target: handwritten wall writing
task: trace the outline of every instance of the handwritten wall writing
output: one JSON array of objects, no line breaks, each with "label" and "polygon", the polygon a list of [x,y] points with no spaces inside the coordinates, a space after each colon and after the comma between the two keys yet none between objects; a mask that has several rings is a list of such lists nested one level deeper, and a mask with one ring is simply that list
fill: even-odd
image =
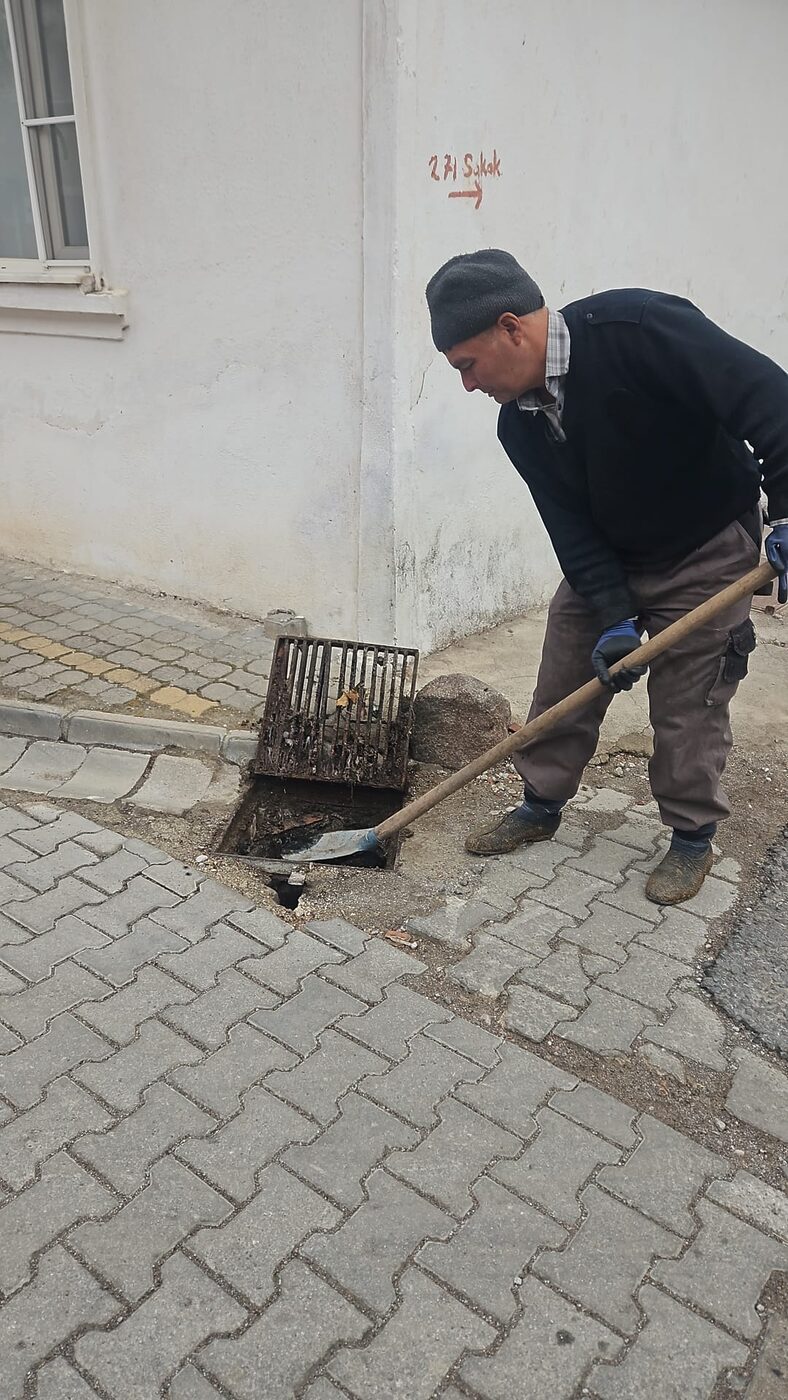
[{"label": "handwritten wall writing", "polygon": [[478,210],[483,198],[483,180],[500,178],[502,174],[500,157],[494,147],[491,157],[487,156],[484,151],[475,152],[467,152],[460,156],[454,153],[433,154],[428,157],[429,178],[435,183],[456,185],[460,180],[472,180],[473,184],[466,188],[450,188],[447,193],[449,198],[468,198],[474,200],[474,207]]}]

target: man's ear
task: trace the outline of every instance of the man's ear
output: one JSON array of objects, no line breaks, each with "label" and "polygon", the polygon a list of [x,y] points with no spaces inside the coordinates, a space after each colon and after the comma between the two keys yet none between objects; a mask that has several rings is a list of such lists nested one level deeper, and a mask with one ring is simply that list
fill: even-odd
[{"label": "man's ear", "polygon": [[498,319],[497,324],[509,337],[514,344],[518,345],[522,342],[523,336],[522,326],[519,318],[513,313],[508,312],[502,314]]}]

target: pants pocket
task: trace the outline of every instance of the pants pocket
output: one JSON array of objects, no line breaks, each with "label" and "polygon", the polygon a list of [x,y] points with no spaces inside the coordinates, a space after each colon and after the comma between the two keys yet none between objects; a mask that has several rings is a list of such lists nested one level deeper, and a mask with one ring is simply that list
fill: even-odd
[{"label": "pants pocket", "polygon": [[705,697],[707,707],[725,703],[732,698],[740,681],[748,674],[749,658],[756,645],[755,631],[751,619],[747,619],[730,630],[724,652],[718,663],[715,677]]}]

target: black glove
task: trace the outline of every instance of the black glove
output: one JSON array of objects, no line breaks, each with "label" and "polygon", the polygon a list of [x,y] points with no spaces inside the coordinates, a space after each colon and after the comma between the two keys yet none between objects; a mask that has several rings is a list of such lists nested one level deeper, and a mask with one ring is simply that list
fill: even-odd
[{"label": "black glove", "polygon": [[788,599],[788,521],[783,520],[775,523],[765,541],[765,550],[768,561],[778,574],[778,604],[784,604]]},{"label": "black glove", "polygon": [[592,653],[592,662],[596,675],[601,682],[615,692],[631,689],[633,685],[647,670],[647,666],[630,666],[611,677],[609,667],[638,648],[641,644],[640,634],[634,619],[627,619],[605,630],[600,637]]}]

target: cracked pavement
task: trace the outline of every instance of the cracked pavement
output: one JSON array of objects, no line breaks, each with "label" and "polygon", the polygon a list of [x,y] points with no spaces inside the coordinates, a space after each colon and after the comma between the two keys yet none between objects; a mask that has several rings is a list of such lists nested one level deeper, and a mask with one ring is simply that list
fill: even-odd
[{"label": "cracked pavement", "polygon": [[[781,1274],[788,1273],[788,1200],[776,1167],[788,1138],[788,1076],[718,1015],[697,986],[695,964],[715,919],[736,900],[736,864],[721,860],[698,899],[678,912],[646,906],[641,886],[662,837],[652,812],[611,790],[583,792],[556,841],[483,865],[474,893],[413,924],[425,946],[446,952],[446,984],[485,997],[491,1030],[425,993],[425,961],[338,918],[297,927],[144,842],[125,838],[64,807],[23,800],[0,808],[0,1391],[1,1400],[148,1400],[386,1398],[472,1400],[705,1400],[749,1385]],[[699,1071],[721,1088],[726,1116],[711,1147],[705,1130],[679,1132],[653,1107],[635,1107],[556,1063],[567,1046],[603,1064],[639,1059],[676,1085]],[[774,1149],[769,1166],[732,1145],[741,1124]],[[602,808],[611,826],[599,835],[583,819]]]}]

